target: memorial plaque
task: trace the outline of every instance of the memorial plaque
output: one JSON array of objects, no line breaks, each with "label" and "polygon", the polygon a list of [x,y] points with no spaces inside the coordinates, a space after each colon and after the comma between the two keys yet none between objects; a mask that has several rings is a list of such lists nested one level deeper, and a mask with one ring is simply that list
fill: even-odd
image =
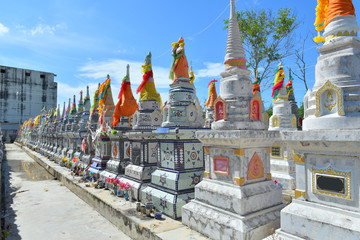
[{"label": "memorial plaque", "polygon": [[337,192],[335,193],[345,194],[345,178],[342,177],[325,175],[317,174],[316,177],[316,188],[319,190],[324,191]]}]

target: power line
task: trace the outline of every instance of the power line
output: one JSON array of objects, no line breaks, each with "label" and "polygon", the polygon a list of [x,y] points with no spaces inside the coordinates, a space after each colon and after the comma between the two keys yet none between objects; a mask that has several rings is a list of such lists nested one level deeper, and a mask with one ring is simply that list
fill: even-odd
[{"label": "power line", "polygon": [[[209,24],[203,29],[200,31],[190,36],[183,38],[186,39],[192,39],[192,38],[201,34],[211,27],[224,13],[230,5],[230,2],[217,17]],[[156,59],[157,59],[161,57],[170,52],[172,48],[168,49],[170,50],[167,50],[161,54],[153,58]],[[240,0],[235,1],[237,2]]]}]

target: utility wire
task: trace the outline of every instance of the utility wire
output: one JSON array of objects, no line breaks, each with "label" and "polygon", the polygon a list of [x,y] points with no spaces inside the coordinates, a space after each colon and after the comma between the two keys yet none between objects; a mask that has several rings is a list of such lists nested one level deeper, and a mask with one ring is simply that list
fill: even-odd
[{"label": "utility wire", "polygon": [[[218,21],[218,20],[224,13],[230,5],[230,2],[217,17],[209,24],[203,29],[200,31],[190,36],[183,38],[186,39],[192,39],[192,38],[201,34],[207,30],[214,24]],[[171,48],[167,50],[161,54],[153,58],[156,59],[157,59],[163,56],[168,53],[173,49]],[[240,0],[235,1],[237,2]]]}]

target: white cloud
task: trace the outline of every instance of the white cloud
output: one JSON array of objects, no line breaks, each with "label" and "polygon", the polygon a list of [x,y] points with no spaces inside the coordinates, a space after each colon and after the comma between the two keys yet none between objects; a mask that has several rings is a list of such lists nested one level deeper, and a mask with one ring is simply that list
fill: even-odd
[{"label": "white cloud", "polygon": [[[42,24],[38,24],[37,26],[29,30],[22,30],[23,33],[30,34],[33,36],[37,35],[50,34],[52,35],[55,34],[56,30],[59,29],[63,29],[66,27],[62,24],[57,24],[54,26],[46,25]],[[24,29],[24,26],[20,26],[16,28]]]},{"label": "white cloud", "polygon": [[195,76],[199,78],[204,77],[219,77],[221,72],[223,72],[225,68],[224,64],[222,63],[217,63],[205,62],[204,64],[206,68],[205,69],[201,69],[196,72],[198,73],[195,73]]},{"label": "white cloud", "polygon": [[[142,81],[142,71],[141,66],[143,62],[130,61],[119,59],[112,59],[104,61],[92,61],[79,68],[79,71],[82,72],[80,76],[94,79],[99,80],[105,80],[108,73],[111,79],[116,83],[120,84],[122,79],[126,74],[126,67],[128,63],[130,66],[130,80],[133,86],[138,86]],[[157,88],[168,88],[172,81],[168,78],[169,74],[169,68],[165,68],[157,66],[153,66],[154,76],[155,83]]]},{"label": "white cloud", "polygon": [[4,35],[9,32],[9,28],[0,23],[0,36]]}]

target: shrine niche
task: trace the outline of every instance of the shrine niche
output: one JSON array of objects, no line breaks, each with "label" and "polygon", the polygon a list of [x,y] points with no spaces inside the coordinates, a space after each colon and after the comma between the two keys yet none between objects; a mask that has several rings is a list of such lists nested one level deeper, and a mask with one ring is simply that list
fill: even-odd
[{"label": "shrine niche", "polygon": [[271,127],[280,127],[280,121],[278,116],[277,115],[273,115],[271,118]]},{"label": "shrine niche", "polygon": [[250,120],[256,120],[261,121],[262,119],[261,113],[262,111],[261,107],[262,105],[261,98],[258,96],[254,96],[250,101]]},{"label": "shrine niche", "polygon": [[261,159],[257,153],[255,152],[253,156],[248,165],[247,176],[247,180],[252,180],[262,178],[264,177],[264,168],[263,163]]},{"label": "shrine niche", "polygon": [[328,79],[322,87],[320,87],[316,94],[315,101],[316,99],[316,107],[315,116],[318,117],[330,114],[336,113],[341,116],[345,114],[343,108],[343,94],[341,89],[335,85],[333,84],[332,84]]},{"label": "shrine niche", "polygon": [[225,100],[224,100],[220,97],[218,97],[215,101],[214,106],[215,104],[215,108],[214,121],[223,120],[227,121],[226,108],[226,104]]},{"label": "shrine niche", "polygon": [[229,175],[229,158],[224,157],[220,155],[221,156],[215,157],[213,159],[213,163],[214,173],[224,175]]}]

